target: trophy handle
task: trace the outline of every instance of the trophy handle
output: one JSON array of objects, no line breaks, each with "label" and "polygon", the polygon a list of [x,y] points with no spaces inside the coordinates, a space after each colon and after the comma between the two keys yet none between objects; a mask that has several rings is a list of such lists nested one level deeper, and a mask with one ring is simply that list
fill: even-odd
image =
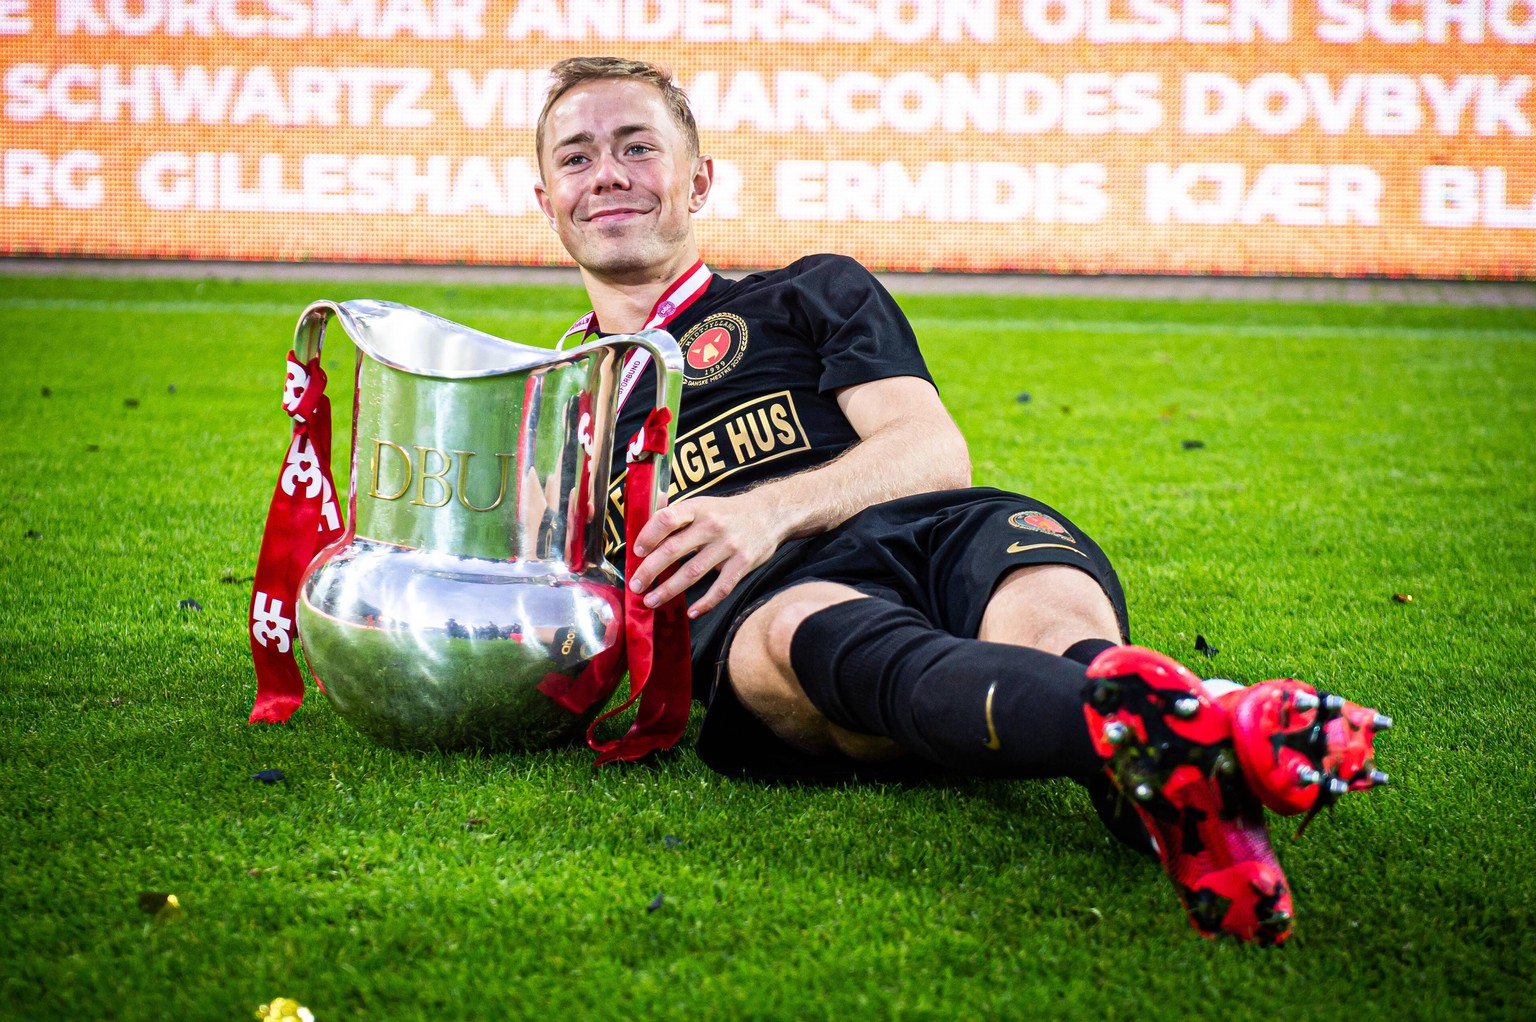
[{"label": "trophy handle", "polygon": [[293,349],[299,360],[304,363],[320,354],[325,330],[330,318],[341,311],[336,302],[321,300],[311,304],[302,312],[295,329]]}]

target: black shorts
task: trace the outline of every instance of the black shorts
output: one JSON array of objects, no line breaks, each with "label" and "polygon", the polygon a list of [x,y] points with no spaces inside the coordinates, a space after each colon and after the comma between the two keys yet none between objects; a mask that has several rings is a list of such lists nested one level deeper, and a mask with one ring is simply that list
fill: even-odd
[{"label": "black shorts", "polygon": [[985,487],[920,494],[872,506],[828,533],[784,545],[769,562],[746,578],[721,605],[691,625],[695,697],[707,705],[696,751],[717,772],[766,780],[834,782],[855,777],[897,779],[933,773],[934,767],[902,759],[878,768],[839,756],[809,755],[787,744],[740,704],[725,672],[730,640],[741,621],[772,595],[799,583],[818,580],[845,584],[870,596],[892,600],[921,612],[934,626],[959,637],[975,637],[993,591],[1010,571],[1027,565],[1064,564],[1079,568],[1095,578],[1114,606],[1123,639],[1129,636],[1127,607],[1118,577],[1098,545],[1058,511],[1028,497]]}]

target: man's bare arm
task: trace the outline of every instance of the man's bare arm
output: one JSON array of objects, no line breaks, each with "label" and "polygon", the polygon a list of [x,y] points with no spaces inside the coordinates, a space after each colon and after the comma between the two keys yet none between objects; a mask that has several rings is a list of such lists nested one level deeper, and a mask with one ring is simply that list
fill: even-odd
[{"label": "man's bare arm", "polygon": [[862,439],[834,461],[724,497],[695,497],[664,508],[639,535],[634,552],[645,558],[629,581],[634,592],[646,592],[669,565],[686,558],[672,577],[646,595],[646,604],[657,607],[685,590],[711,570],[720,570],[714,585],[689,610],[694,617],[715,607],[748,573],[765,563],[785,540],[827,531],[873,504],[921,492],[969,486],[970,464],[966,443],[931,384],[917,377],[894,377],[844,388],[836,396],[842,411]]}]

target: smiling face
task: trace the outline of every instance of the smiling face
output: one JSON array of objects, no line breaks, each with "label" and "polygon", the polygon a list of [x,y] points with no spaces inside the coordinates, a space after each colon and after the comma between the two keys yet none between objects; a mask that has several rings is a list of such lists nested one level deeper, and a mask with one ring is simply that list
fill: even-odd
[{"label": "smiling face", "polygon": [[542,179],[536,186],[537,198],[568,252],[587,273],[609,281],[672,280],[698,259],[690,215],[703,206],[712,179],[712,163],[694,154],[658,89],[645,82],[620,79],[597,79],[572,88],[549,110],[539,159]]}]

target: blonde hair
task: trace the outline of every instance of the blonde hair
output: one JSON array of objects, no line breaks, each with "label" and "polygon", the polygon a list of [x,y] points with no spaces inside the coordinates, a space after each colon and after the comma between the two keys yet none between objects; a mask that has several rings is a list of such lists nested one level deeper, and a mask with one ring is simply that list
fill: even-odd
[{"label": "blonde hair", "polygon": [[536,124],[536,153],[541,166],[547,118],[555,103],[573,88],[591,81],[611,79],[640,81],[653,86],[660,91],[689,148],[689,155],[697,157],[700,152],[697,126],[685,93],[676,83],[670,70],[660,65],[615,57],[573,57],[560,61],[549,71],[553,79]]}]

